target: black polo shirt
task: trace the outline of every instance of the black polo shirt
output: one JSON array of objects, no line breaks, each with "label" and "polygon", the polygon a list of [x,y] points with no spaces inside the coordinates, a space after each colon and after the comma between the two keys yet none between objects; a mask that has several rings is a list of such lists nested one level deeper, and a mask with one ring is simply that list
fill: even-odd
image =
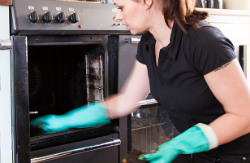
[{"label": "black polo shirt", "polygon": [[[143,35],[138,46],[137,60],[147,66],[151,92],[154,98],[160,103],[163,108],[167,109],[170,118],[180,133],[198,123],[203,123],[208,124],[225,113],[223,107],[210,90],[204,78],[204,75],[227,63],[236,58],[233,45],[230,40],[225,37],[220,30],[204,22],[199,21],[200,28],[193,28],[189,30],[189,36],[185,35],[178,26],[177,24],[174,24],[172,31],[169,45],[160,50],[158,66],[156,66],[155,51],[155,43],[156,41],[152,35],[148,32]],[[250,143],[249,135],[248,140]],[[250,148],[248,150],[250,154]]]}]

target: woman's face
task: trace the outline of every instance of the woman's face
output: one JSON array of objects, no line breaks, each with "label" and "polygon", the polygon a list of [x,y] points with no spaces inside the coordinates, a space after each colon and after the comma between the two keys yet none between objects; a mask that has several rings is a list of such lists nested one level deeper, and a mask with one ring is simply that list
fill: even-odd
[{"label": "woman's face", "polygon": [[150,16],[149,18],[149,12],[145,3],[144,4],[144,0],[113,0],[114,3],[117,7],[116,20],[121,21],[132,34],[136,34],[141,33],[147,30],[148,30]]}]

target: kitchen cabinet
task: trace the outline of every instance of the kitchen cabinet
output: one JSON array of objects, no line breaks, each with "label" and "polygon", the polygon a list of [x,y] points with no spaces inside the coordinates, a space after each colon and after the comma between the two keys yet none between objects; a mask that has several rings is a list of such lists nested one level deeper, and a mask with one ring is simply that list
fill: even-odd
[{"label": "kitchen cabinet", "polygon": [[[10,50],[6,49],[5,45],[6,45],[11,42],[10,41],[10,37],[9,16],[9,6],[6,6],[0,5],[0,18],[1,22],[0,29],[0,163],[12,163],[12,145],[11,124],[11,84],[10,77],[11,73],[10,66]],[[6,50],[1,50],[4,49]]]},{"label": "kitchen cabinet", "polygon": [[0,5],[11,5],[12,4],[12,0],[0,0]]}]

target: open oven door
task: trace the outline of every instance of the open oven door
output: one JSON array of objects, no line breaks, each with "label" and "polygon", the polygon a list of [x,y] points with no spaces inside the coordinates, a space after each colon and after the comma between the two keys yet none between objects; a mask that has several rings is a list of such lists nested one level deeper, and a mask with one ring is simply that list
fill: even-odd
[{"label": "open oven door", "polygon": [[28,94],[29,96],[28,81],[28,65],[27,36],[12,36],[11,39],[12,39],[11,62],[11,71],[12,75],[11,77],[12,99],[12,111],[13,141],[13,147],[14,163],[24,163],[22,162],[30,163],[30,146],[29,111],[29,99]]}]

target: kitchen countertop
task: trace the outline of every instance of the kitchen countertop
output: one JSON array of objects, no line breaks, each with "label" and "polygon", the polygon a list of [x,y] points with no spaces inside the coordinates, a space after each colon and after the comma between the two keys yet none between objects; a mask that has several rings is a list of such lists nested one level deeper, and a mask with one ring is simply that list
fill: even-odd
[{"label": "kitchen countertop", "polygon": [[0,5],[11,5],[12,4],[12,0],[0,0]]}]

